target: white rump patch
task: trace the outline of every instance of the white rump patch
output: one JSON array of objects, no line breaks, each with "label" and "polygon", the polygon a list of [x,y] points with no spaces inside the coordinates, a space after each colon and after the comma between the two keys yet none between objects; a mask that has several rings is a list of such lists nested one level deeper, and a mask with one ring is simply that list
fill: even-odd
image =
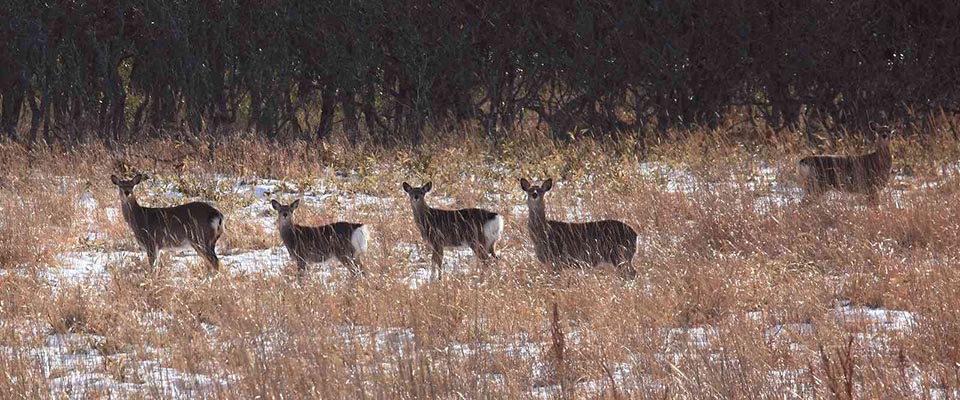
[{"label": "white rump patch", "polygon": [[361,253],[366,252],[369,239],[369,231],[365,225],[361,225],[360,227],[354,230],[351,236],[351,244],[356,252]]},{"label": "white rump patch", "polygon": [[488,248],[501,238],[504,225],[504,218],[500,215],[496,215],[494,218],[486,222],[483,226],[483,235],[485,240],[485,244]]}]

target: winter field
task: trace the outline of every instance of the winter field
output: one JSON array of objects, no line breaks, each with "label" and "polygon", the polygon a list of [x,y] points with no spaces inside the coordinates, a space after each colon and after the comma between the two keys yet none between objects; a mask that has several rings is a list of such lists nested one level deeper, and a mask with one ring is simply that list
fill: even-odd
[{"label": "winter field", "polygon": [[[495,145],[455,139],[418,149],[353,148],[345,144],[274,143],[239,137],[213,148],[166,140],[112,149],[99,145],[33,150],[0,143],[0,384],[4,398],[719,398],[956,398],[960,393],[960,147],[952,140],[898,138],[893,144],[895,177],[875,208],[858,195],[832,194],[813,206],[801,207],[793,170],[796,160],[814,151],[796,142],[739,144],[697,135],[680,142],[653,146],[641,157],[632,145],[605,145],[584,141],[562,147],[536,137]],[[613,270],[568,270],[557,276],[536,262],[526,228],[527,207],[517,179],[549,177],[557,182],[546,198],[549,218],[571,221],[617,218],[629,223],[639,234],[635,281],[622,280]],[[108,176],[147,174],[136,193],[141,205],[158,207],[198,200],[209,201],[226,215],[225,233],[218,244],[222,272],[210,278],[193,251],[162,251],[158,269],[150,268],[118,211],[118,195]],[[430,256],[414,226],[409,202],[400,185],[404,180],[417,185],[433,180],[427,204],[444,208],[482,207],[504,214],[506,221],[499,259],[484,269],[467,249],[446,252],[443,281],[430,280]],[[295,267],[282,246],[269,200],[291,201],[303,199],[294,221],[312,226],[340,220],[367,223],[372,233],[364,277],[358,279],[338,263],[312,265],[305,280],[295,280]],[[833,150],[853,153],[870,145],[849,142]]]}]

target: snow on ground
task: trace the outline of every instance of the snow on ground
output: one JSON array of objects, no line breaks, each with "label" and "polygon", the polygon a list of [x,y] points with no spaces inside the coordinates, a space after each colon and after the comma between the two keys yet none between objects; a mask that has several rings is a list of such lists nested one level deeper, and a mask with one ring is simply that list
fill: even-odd
[{"label": "snow on ground", "polygon": [[665,192],[678,192],[691,193],[697,191],[703,184],[702,180],[698,179],[693,173],[686,169],[677,168],[662,162],[646,162],[640,164],[639,169],[640,174],[651,179],[659,185]]},{"label": "snow on ground", "polygon": [[[414,244],[408,243],[397,243],[395,247],[396,251],[405,255],[408,260],[408,265],[415,267],[402,281],[411,289],[416,289],[432,280],[433,267],[432,256],[426,245],[418,243]],[[465,247],[444,249],[443,268],[442,272],[444,276],[457,275],[470,275],[476,272],[478,263],[471,250]]]},{"label": "snow on ground", "polygon": [[[97,347],[104,338],[85,334],[50,335],[45,345],[30,350],[30,354],[41,361],[45,372],[52,383],[51,393],[80,399],[93,390],[108,388],[116,393],[145,394],[176,398],[197,397],[217,386],[231,384],[230,378],[190,373],[163,367],[164,349],[145,349],[146,354],[101,354]],[[298,198],[308,207],[321,207],[332,201],[345,208],[372,207],[378,208],[407,207],[403,195],[383,197],[360,193],[344,193],[327,179],[305,186],[273,179],[216,176],[216,188],[222,195],[241,198],[246,203],[227,218],[255,221],[268,232],[275,230],[275,217],[268,200],[276,198],[286,203]],[[802,197],[802,191],[775,166],[762,164],[745,182],[709,181],[688,170],[657,162],[648,162],[638,165],[640,174],[666,191],[692,193],[731,185],[757,193],[753,207],[762,213],[796,202]],[[93,284],[105,279],[119,267],[141,265],[145,262],[143,252],[104,250],[88,246],[59,255],[56,265],[46,270],[43,275],[55,289],[71,283]],[[561,388],[549,378],[550,371],[542,353],[549,345],[522,338],[503,338],[497,343],[454,343],[441,351],[468,356],[479,352],[498,353],[521,358],[530,365],[533,380],[544,383],[530,389],[532,397],[555,397]],[[859,340],[882,347],[886,341],[877,337],[886,332],[909,332],[915,324],[914,315],[905,311],[863,308],[843,304],[830,311],[841,323],[864,328]],[[234,276],[253,274],[279,275],[290,260],[283,246],[264,249],[221,254],[222,270]],[[667,328],[661,359],[672,362],[691,355],[690,351],[712,351],[721,329],[709,326]],[[385,327],[342,326],[340,330],[341,339],[348,343],[355,342],[401,355],[415,342],[414,333],[406,329]],[[431,280],[431,256],[426,248],[415,238],[408,243],[397,243],[394,251],[404,255],[413,267],[401,280],[415,291]],[[783,340],[795,345],[798,339],[816,334],[817,325],[806,322],[772,324],[764,322],[760,312],[744,314],[744,321],[761,326],[767,340]],[[104,213],[108,221],[121,218],[114,204],[100,205],[90,192],[80,195],[78,203],[90,223],[84,237],[87,243],[95,243],[103,239],[93,223],[98,213]],[[638,374],[634,369],[640,360],[609,366],[609,377],[576,383],[577,391],[600,394],[610,387]],[[479,265],[469,249],[445,250],[443,274],[475,274]],[[158,180],[145,185],[146,198],[160,198],[173,203],[190,200],[174,180]],[[508,216],[525,218],[528,209],[515,195],[491,194],[485,199],[509,210]],[[192,251],[166,251],[165,267],[183,270],[202,263]],[[311,267],[311,274],[327,284],[335,285],[344,272],[336,262]],[[807,370],[774,370],[768,378],[776,382],[796,382]],[[581,202],[558,212],[571,220],[582,221],[592,219]],[[430,205],[448,207],[456,202],[453,198],[435,194],[429,198]],[[492,384],[503,384],[501,375],[489,374],[484,377]],[[569,343],[574,346],[579,340],[575,331],[569,333]],[[644,378],[645,385],[659,386],[657,380]],[[641,249],[655,244],[641,237]],[[146,360],[123,366],[126,359]],[[898,203],[903,191],[892,190]],[[216,328],[211,326],[207,334],[216,334]]]},{"label": "snow on ground", "polygon": [[217,385],[226,385],[230,383],[229,377],[213,377],[208,375],[188,373],[164,367],[161,360],[166,351],[161,349],[151,348],[104,354],[106,339],[98,335],[80,334],[50,334],[42,345],[29,349],[16,349],[8,347],[0,347],[0,352],[29,358],[37,362],[50,385],[50,396],[57,398],[87,398],[110,392],[115,397],[146,396],[168,398],[193,398],[210,391]]},{"label": "snow on ground", "polygon": [[137,253],[126,251],[112,251],[108,252],[98,251],[77,251],[58,255],[57,260],[60,265],[60,268],[50,268],[45,271],[45,276],[56,289],[70,283],[83,282],[93,279],[106,277],[108,266],[121,265],[139,257],[145,257],[144,253]]}]

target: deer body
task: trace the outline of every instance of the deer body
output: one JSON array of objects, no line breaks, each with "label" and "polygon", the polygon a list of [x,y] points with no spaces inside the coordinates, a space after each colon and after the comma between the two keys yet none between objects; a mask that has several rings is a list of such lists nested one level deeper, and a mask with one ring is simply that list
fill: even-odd
[{"label": "deer body", "polygon": [[818,197],[831,190],[850,193],[866,194],[872,201],[876,202],[878,193],[885,187],[891,174],[892,166],[892,156],[889,146],[889,139],[887,134],[883,134],[875,151],[867,154],[850,156],[832,155],[809,156],[799,160],[798,170],[805,195],[802,201],[806,203],[813,199]]},{"label": "deer body", "polygon": [[444,248],[453,247],[469,247],[479,259],[483,262],[496,257],[495,247],[501,236],[504,223],[503,217],[494,212],[477,208],[447,210],[432,208],[426,205],[425,196],[433,187],[430,182],[419,188],[411,186],[404,181],[403,187],[410,197],[415,223],[423,239],[431,250],[434,269],[439,279],[442,274],[442,263]]},{"label": "deer body", "polygon": [[273,200],[271,203],[274,209],[278,211],[278,229],[282,240],[291,258],[297,263],[298,271],[301,275],[305,272],[307,263],[320,263],[335,259],[355,273],[363,274],[363,266],[359,258],[362,253],[366,252],[369,239],[369,233],[365,225],[356,223],[341,222],[320,226],[303,226],[292,223],[292,212],[299,206],[299,199],[287,206],[283,205]]},{"label": "deer body", "polygon": [[135,185],[141,182],[143,176],[138,174],[133,180],[124,181],[114,176],[110,178],[119,189],[121,198],[121,209],[123,217],[133,232],[136,240],[147,253],[149,265],[155,266],[158,252],[162,249],[191,247],[208,263],[208,273],[219,270],[219,262],[215,250],[216,242],[223,233],[223,214],[209,204],[201,202],[193,202],[174,207],[154,208],[139,206],[133,191]]},{"label": "deer body", "polygon": [[540,186],[533,186],[525,179],[521,179],[521,187],[528,195],[528,228],[537,259],[542,263],[550,266],[556,271],[566,267],[612,265],[626,277],[631,278],[635,276],[632,260],[636,250],[637,233],[628,225],[618,220],[606,220],[581,223],[573,223],[550,220],[546,217],[544,194],[552,188],[552,180],[548,179]]}]

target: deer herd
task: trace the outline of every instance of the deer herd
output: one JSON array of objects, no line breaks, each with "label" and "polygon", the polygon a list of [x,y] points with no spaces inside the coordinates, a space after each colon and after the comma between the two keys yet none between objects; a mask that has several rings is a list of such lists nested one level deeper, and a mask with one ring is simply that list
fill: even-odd
[{"label": "deer herd", "polygon": [[[637,232],[623,221],[610,220],[576,223],[547,219],[545,196],[553,187],[553,179],[547,179],[538,186],[521,177],[519,186],[526,194],[528,213],[527,228],[537,260],[557,273],[563,268],[611,265],[625,278],[631,279],[637,275],[632,263],[636,250]],[[153,208],[140,206],[134,193],[134,187],[144,179],[138,173],[130,180],[123,180],[114,175],[110,177],[119,192],[122,215],[138,243],[146,253],[149,264],[154,267],[161,249],[191,247],[206,262],[208,274],[220,269],[214,245],[223,233],[224,215],[208,203],[193,202],[173,207]],[[444,249],[454,247],[468,247],[483,264],[497,257],[496,246],[503,232],[504,218],[498,213],[478,208],[448,210],[430,207],[425,200],[432,187],[431,181],[418,188],[403,181],[402,188],[409,198],[415,225],[432,255],[432,276],[441,279]],[[864,194],[875,205],[878,201],[878,194],[886,185],[891,175],[892,158],[889,146],[889,132],[879,135],[876,151],[860,155],[820,155],[803,158],[796,164],[800,185],[805,192],[800,205],[810,203],[830,191]],[[300,204],[298,199],[287,205],[271,199],[271,206],[277,213],[277,229],[291,259],[296,262],[299,276],[304,276],[307,263],[317,263],[335,259],[359,276],[365,272],[360,256],[367,250],[369,231],[363,223],[339,222],[321,226],[304,226],[293,223],[293,214]]]}]

